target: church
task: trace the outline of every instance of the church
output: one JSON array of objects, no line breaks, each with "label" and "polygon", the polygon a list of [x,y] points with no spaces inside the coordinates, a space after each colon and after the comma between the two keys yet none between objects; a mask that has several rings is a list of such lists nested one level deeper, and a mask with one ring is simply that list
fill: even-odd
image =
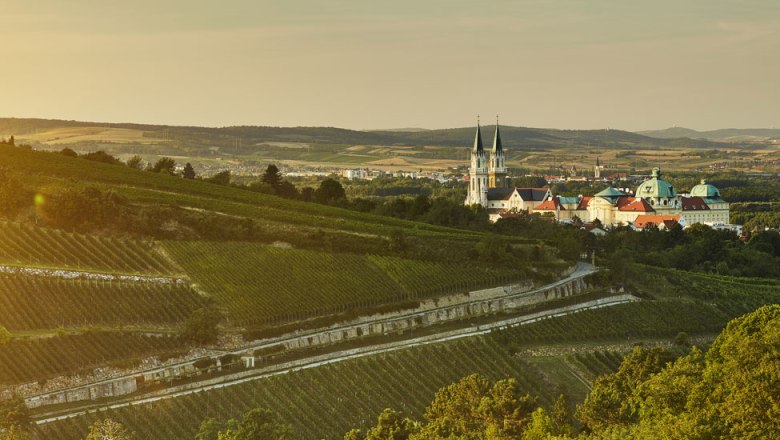
[{"label": "church", "polygon": [[491,223],[520,212],[538,213],[561,222],[572,222],[578,220],[585,223],[597,221],[606,226],[629,225],[640,229],[650,224],[663,228],[678,222],[683,227],[697,223],[712,225],[729,225],[729,204],[721,198],[720,191],[705,180],[692,188],[689,194],[679,194],[671,183],[663,179],[660,168],[654,168],[650,177],[638,186],[633,194],[610,187],[592,196],[565,197],[553,196],[548,188],[526,188],[508,187],[505,159],[498,122],[496,126],[492,148],[487,152],[484,147],[480,127],[478,123],[471,155],[468,192],[465,205],[480,205],[487,209]]},{"label": "church", "polygon": [[525,188],[507,187],[507,172],[505,164],[505,156],[501,140],[499,126],[497,121],[493,141],[492,148],[486,152],[483,143],[480,126],[478,122],[473,147],[471,151],[471,159],[469,173],[469,185],[465,206],[480,205],[487,209],[490,221],[494,222],[501,218],[522,211],[531,212],[544,201],[552,197],[549,188]]}]

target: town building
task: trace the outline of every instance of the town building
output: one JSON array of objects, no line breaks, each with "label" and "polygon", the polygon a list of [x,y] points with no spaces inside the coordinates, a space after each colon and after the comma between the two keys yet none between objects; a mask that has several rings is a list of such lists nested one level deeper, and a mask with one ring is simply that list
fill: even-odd
[{"label": "town building", "polygon": [[489,152],[485,150],[482,139],[481,128],[478,123],[470,160],[468,193],[464,203],[468,206],[479,205],[487,209],[491,223],[503,217],[516,214],[522,211],[530,212],[544,201],[552,196],[548,188],[523,188],[507,187],[507,171],[505,163],[505,156],[500,135],[500,129],[497,122],[492,147]]},{"label": "town building", "polygon": [[660,168],[654,168],[650,178],[640,183],[633,194],[610,187],[590,197],[552,197],[535,208],[534,212],[549,216],[554,216],[558,221],[567,222],[578,220],[586,223],[597,220],[606,226],[630,225],[642,230],[648,223],[660,222],[669,227],[672,221],[683,226],[699,223],[713,225],[729,225],[729,204],[722,199],[718,189],[704,180],[698,185],[694,186],[689,194],[679,194],[671,183],[663,179]]}]

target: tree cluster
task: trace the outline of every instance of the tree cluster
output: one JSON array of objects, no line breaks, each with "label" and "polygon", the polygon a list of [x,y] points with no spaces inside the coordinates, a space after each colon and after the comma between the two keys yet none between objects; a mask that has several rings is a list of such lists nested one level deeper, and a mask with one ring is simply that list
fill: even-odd
[{"label": "tree cluster", "polygon": [[196,440],[282,440],[289,439],[293,431],[291,426],[283,422],[278,414],[271,410],[263,408],[256,408],[245,412],[240,420],[231,419],[224,423],[212,417],[208,417],[203,420],[195,437]]}]

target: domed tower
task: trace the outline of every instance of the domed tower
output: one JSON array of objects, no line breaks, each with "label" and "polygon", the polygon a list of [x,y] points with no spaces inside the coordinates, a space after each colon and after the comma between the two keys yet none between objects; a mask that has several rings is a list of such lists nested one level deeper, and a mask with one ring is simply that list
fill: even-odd
[{"label": "domed tower", "polygon": [[489,176],[489,188],[501,188],[506,187],[506,178],[505,157],[502,145],[498,121],[496,117],[496,125],[492,149],[489,160],[489,168],[488,172]]},{"label": "domed tower", "polygon": [[657,211],[667,209],[675,209],[679,207],[679,202],[676,191],[670,183],[662,179],[660,168],[653,168],[651,178],[640,184],[636,191],[636,197],[640,197],[644,199]]},{"label": "domed tower", "polygon": [[721,195],[719,190],[713,185],[708,183],[706,179],[702,179],[698,185],[694,186],[691,190],[690,195],[692,196],[701,197],[705,199],[721,199]]},{"label": "domed tower", "polygon": [[487,207],[488,173],[488,164],[482,140],[480,125],[478,121],[474,144],[471,153],[470,176],[468,194],[464,204],[468,206],[478,204]]}]

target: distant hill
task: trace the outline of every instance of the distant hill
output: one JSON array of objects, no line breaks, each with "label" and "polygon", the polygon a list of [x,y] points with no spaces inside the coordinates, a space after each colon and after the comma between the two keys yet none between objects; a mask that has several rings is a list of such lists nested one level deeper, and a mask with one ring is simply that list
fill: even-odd
[{"label": "distant hill", "polygon": [[656,130],[642,131],[637,133],[647,136],[663,139],[681,138],[702,139],[719,142],[764,142],[771,139],[780,139],[780,129],[768,129],[764,128],[746,129],[737,129],[733,128],[704,131],[698,131],[691,129],[680,127],[674,127],[661,130]]},{"label": "distant hill", "polygon": [[[14,135],[19,139],[44,146],[75,144],[90,146],[90,143],[109,142],[141,145],[148,144],[158,144],[174,151],[164,151],[165,154],[176,154],[176,150],[185,151],[189,154],[210,153],[215,148],[235,149],[239,147],[249,153],[254,146],[272,142],[287,142],[317,144],[358,145],[469,147],[472,143],[475,127],[466,127],[434,130],[402,129],[371,131],[350,130],[332,127],[278,127],[256,126],[209,127],[175,126],[123,123],[107,123],[40,119],[0,118],[0,136]],[[719,148],[727,145],[707,140],[695,139],[686,132],[682,136],[656,137],[619,130],[571,130],[502,126],[501,132],[504,145],[510,147],[549,149],[560,147],[578,147],[607,149],[620,148],[656,149],[677,147],[688,148]],[[483,137],[486,144],[491,143],[494,126],[483,126]]]}]

